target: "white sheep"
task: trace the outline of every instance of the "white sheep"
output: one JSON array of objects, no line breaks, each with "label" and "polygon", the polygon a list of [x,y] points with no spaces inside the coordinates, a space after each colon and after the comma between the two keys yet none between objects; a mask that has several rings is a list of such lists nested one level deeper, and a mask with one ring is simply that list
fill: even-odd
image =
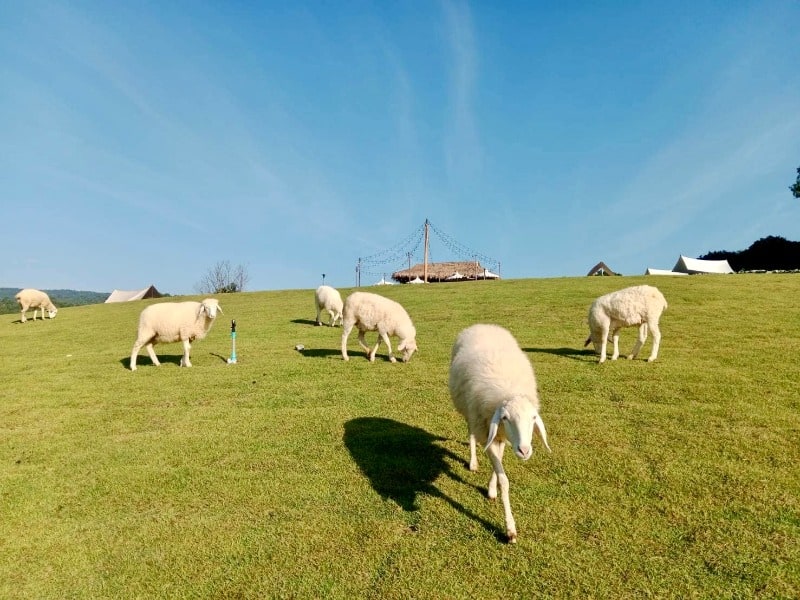
[{"label": "white sheep", "polygon": [[626,288],[601,296],[594,301],[590,308],[588,318],[590,332],[584,346],[592,342],[595,350],[600,355],[599,362],[603,363],[606,359],[607,340],[611,339],[613,346],[612,360],[616,360],[619,355],[618,341],[620,328],[638,326],[638,338],[628,359],[635,359],[647,338],[648,330],[652,331],[653,339],[652,351],[648,363],[657,359],[661,337],[659,326],[659,318],[668,305],[663,295],[657,288],[647,285],[640,285]]},{"label": "white sheep", "polygon": [[[359,330],[358,340],[361,347],[367,351],[369,360],[374,363],[376,353],[382,339],[387,346],[390,362],[395,363],[389,336],[397,336],[400,341],[396,349],[403,353],[402,360],[407,363],[417,349],[415,328],[407,312],[399,303],[379,295],[367,292],[354,292],[348,296],[344,303],[342,324],[343,328],[341,348],[342,357],[346,361],[350,360],[347,353],[347,340],[354,326]],[[365,331],[378,331],[378,341],[372,349],[366,344]]]},{"label": "white sheep", "polygon": [[208,298],[200,302],[193,301],[160,303],[151,305],[142,310],[139,321],[137,340],[133,346],[130,362],[130,369],[135,372],[137,355],[142,346],[146,346],[149,355],[154,365],[159,367],[160,363],[153,349],[154,344],[183,341],[184,353],[180,363],[181,366],[191,367],[190,356],[191,342],[205,337],[213,324],[218,310],[223,313],[216,299]]},{"label": "white sheep", "polygon": [[536,381],[532,365],[509,331],[497,325],[479,324],[463,330],[457,337],[453,347],[449,375],[449,387],[453,405],[468,423],[470,451],[469,471],[477,471],[476,441],[481,442],[494,468],[488,486],[488,497],[495,500],[499,483],[504,511],[508,542],[515,543],[517,536],[516,524],[511,511],[509,496],[509,481],[501,463],[506,441],[520,459],[527,460],[533,454],[532,437],[536,430],[549,452],[545,425],[540,416]]},{"label": "white sheep", "polygon": [[321,311],[326,310],[329,314],[331,319],[330,324],[331,327],[335,326],[337,319],[341,321],[342,317],[343,303],[341,296],[338,290],[330,286],[322,285],[317,288],[315,293],[316,325],[321,326]]},{"label": "white sheep", "polygon": [[45,317],[45,310],[47,310],[50,319],[54,318],[57,313],[57,308],[52,302],[49,297],[44,291],[28,288],[22,290],[15,295],[16,300],[20,306],[21,310],[21,321],[26,322],[26,313],[29,308],[34,308],[33,320],[36,320],[37,310],[41,309],[41,317],[43,321]]}]

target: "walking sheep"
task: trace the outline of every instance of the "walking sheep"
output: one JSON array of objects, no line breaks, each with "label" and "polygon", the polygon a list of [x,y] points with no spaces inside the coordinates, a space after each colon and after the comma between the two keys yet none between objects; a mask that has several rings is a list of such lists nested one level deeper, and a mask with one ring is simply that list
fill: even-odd
[{"label": "walking sheep", "polygon": [[[342,357],[346,361],[350,360],[347,353],[347,340],[354,326],[359,330],[358,341],[362,348],[367,351],[369,360],[374,363],[376,353],[382,339],[387,346],[390,362],[395,363],[389,336],[397,336],[400,341],[396,349],[402,353],[402,362],[408,362],[417,348],[416,339],[416,331],[408,314],[399,303],[379,295],[367,292],[354,292],[348,296],[344,303],[342,324],[343,328],[341,348]],[[373,349],[366,345],[365,331],[378,331],[379,337]]]},{"label": "walking sheep", "polygon": [[330,324],[331,327],[335,326],[337,319],[341,321],[342,317],[343,303],[341,296],[338,290],[330,286],[322,285],[317,288],[315,295],[316,319],[316,326],[321,326],[321,311],[326,310],[329,314],[331,319]]},{"label": "walking sheep", "polygon": [[469,471],[477,471],[476,441],[481,443],[493,466],[493,471],[488,484],[488,497],[495,500],[499,482],[509,543],[515,543],[517,538],[516,524],[511,511],[509,495],[509,481],[501,463],[506,442],[520,459],[527,460],[533,454],[532,437],[536,430],[549,452],[545,425],[538,413],[539,405],[536,381],[532,365],[511,334],[505,329],[496,325],[478,324],[463,330],[457,337],[453,347],[449,375],[449,387],[453,405],[468,423],[470,451]]},{"label": "walking sheep", "polygon": [[41,308],[41,317],[43,321],[45,317],[45,310],[47,310],[50,319],[54,318],[57,313],[57,307],[53,304],[48,295],[44,292],[39,290],[27,288],[22,290],[15,295],[16,300],[20,306],[21,310],[21,322],[27,322],[26,313],[29,308],[33,308],[33,320],[36,321],[37,310]]},{"label": "walking sheep", "polygon": [[130,369],[135,372],[137,355],[142,346],[146,346],[149,355],[154,365],[159,367],[160,363],[153,349],[154,344],[183,341],[184,353],[180,363],[181,366],[191,367],[190,356],[191,342],[205,337],[213,324],[217,311],[223,313],[217,299],[207,298],[201,302],[191,301],[172,303],[160,303],[151,305],[142,310],[139,321],[137,340],[133,346],[130,362]]},{"label": "walking sheep", "polygon": [[599,362],[603,363],[606,359],[607,342],[610,334],[613,344],[613,352],[611,360],[616,360],[619,355],[618,342],[620,329],[624,327],[638,326],[638,338],[628,359],[635,359],[647,338],[648,330],[652,331],[653,339],[652,351],[648,363],[657,359],[661,337],[659,322],[662,312],[668,307],[665,298],[657,288],[647,285],[639,285],[619,290],[599,297],[591,305],[588,317],[590,332],[585,347],[592,341],[595,351],[600,354]]}]

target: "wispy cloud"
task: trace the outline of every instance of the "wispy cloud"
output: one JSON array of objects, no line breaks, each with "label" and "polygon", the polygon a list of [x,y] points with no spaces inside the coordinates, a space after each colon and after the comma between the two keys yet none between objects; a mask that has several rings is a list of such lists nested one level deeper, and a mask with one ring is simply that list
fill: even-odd
[{"label": "wispy cloud", "polygon": [[455,0],[443,0],[442,5],[450,53],[449,88],[450,101],[448,127],[445,142],[445,156],[447,168],[451,179],[459,179],[475,173],[480,169],[482,161],[482,153],[473,104],[473,97],[478,71],[478,57],[471,11],[466,3]]}]

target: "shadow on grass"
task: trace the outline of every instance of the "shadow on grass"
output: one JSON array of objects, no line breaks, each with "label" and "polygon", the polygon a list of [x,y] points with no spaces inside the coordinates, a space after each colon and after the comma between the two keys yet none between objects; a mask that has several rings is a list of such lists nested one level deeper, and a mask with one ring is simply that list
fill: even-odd
[{"label": "shadow on grass", "polygon": [[337,349],[326,348],[322,348],[314,349],[305,348],[299,351],[300,354],[305,357],[316,358],[321,358],[333,356],[337,356],[341,359],[341,351]]},{"label": "shadow on grass", "polygon": [[[162,365],[167,364],[174,364],[179,367],[183,354],[175,355],[167,355],[167,356],[156,354],[159,361]],[[137,355],[137,368],[149,366],[154,366],[149,356],[146,353]],[[119,360],[120,364],[127,368],[130,368],[130,356],[127,356]]]},{"label": "shadow on grass", "polygon": [[471,512],[461,504],[441,492],[435,485],[435,481],[443,474],[486,495],[484,490],[467,482],[451,470],[444,458],[449,457],[457,460],[467,469],[466,461],[435,443],[445,438],[434,436],[422,429],[389,419],[373,417],[363,417],[348,421],[345,425],[344,443],[361,470],[369,480],[374,490],[384,498],[392,500],[404,510],[410,512],[420,510],[416,500],[421,493],[444,500],[452,507],[480,524],[500,541],[506,541],[505,530]]},{"label": "shadow on grass", "polygon": [[522,348],[523,351],[527,353],[543,353],[552,354],[557,356],[561,356],[575,360],[583,360],[587,357],[595,357],[596,355],[592,349],[583,349],[564,347],[559,348]]},{"label": "shadow on grass", "polygon": [[312,319],[294,319],[290,322],[294,323],[299,324],[316,326],[316,321]]}]

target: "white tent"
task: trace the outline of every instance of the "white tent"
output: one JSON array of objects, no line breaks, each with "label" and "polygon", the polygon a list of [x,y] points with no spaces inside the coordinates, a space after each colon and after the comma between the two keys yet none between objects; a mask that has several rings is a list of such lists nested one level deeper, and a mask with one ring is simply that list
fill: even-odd
[{"label": "white tent", "polygon": [[489,271],[488,269],[484,268],[483,273],[478,275],[478,279],[498,279],[501,277],[500,276]]},{"label": "white tent", "polygon": [[146,288],[139,290],[125,291],[127,290],[114,290],[105,301],[105,303],[110,303],[131,301],[138,300],[145,298],[159,298],[163,296],[152,284]]},{"label": "white tent", "polygon": [[673,269],[673,271],[691,274],[725,274],[734,273],[727,260],[709,260],[695,259],[680,255],[679,259]]},{"label": "white tent", "polygon": [[377,282],[373,285],[394,285],[394,283],[390,281],[386,281],[385,276],[383,277],[382,277],[380,281]]},{"label": "white tent", "polygon": [[658,275],[681,276],[685,276],[689,273],[682,272],[678,272],[669,270],[661,269],[647,268],[645,275]]},{"label": "white tent", "polygon": [[457,271],[456,271],[451,275],[447,277],[446,276],[446,280],[451,281],[464,279],[463,275]]},{"label": "white tent", "polygon": [[409,281],[408,283],[413,284],[421,284],[425,282],[420,278],[417,275],[414,279]]}]

